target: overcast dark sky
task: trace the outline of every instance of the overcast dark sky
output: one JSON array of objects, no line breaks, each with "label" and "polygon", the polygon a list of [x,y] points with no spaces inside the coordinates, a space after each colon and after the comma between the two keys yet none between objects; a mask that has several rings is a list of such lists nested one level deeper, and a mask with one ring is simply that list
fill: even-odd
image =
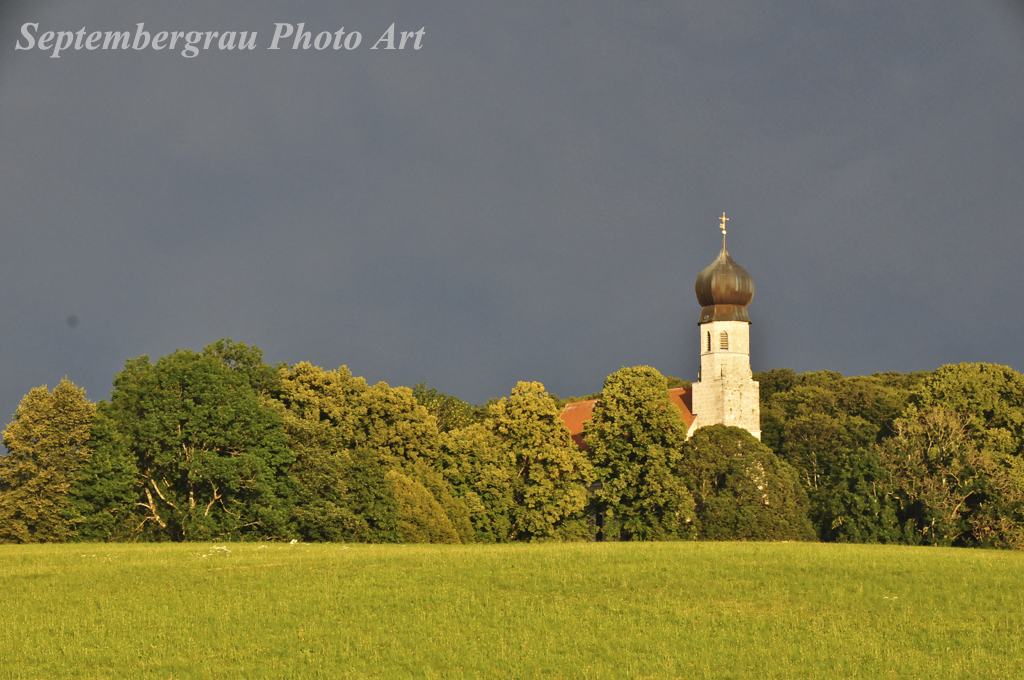
[{"label": "overcast dark sky", "polygon": [[[720,249],[717,216],[728,212],[730,253],[752,274],[757,291],[751,307],[753,369],[832,370],[850,374],[931,369],[951,362],[988,361],[1024,369],[1024,11],[1009,2],[451,2],[55,1],[8,4],[0,17],[0,413],[11,414],[28,389],[69,377],[99,401],[127,358],[196,349],[224,336],[258,345],[268,361],[348,367],[369,381],[408,386],[420,381],[475,403],[508,393],[517,380],[538,380],[562,396],[598,391],[606,375],[622,366],[649,364],[670,375],[694,380],[699,364],[695,278]],[[45,30],[110,30],[257,31],[257,50],[205,50],[192,60],[170,51],[15,51],[25,21]],[[276,21],[363,34],[356,50],[268,50]],[[425,29],[420,50],[369,50],[393,21],[399,31]]]}]

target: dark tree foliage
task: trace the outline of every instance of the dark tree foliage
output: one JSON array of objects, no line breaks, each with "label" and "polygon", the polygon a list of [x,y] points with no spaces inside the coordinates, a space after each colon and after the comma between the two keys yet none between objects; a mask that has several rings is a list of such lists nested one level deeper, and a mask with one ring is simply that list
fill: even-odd
[{"label": "dark tree foliage", "polygon": [[354,514],[360,518],[365,525],[365,534],[356,534],[353,539],[373,543],[394,543],[403,541],[400,523],[400,510],[396,499],[394,486],[386,478],[387,469],[384,465],[378,452],[365,448],[357,448],[351,452],[351,460],[345,478],[345,482],[349,499],[348,504]]},{"label": "dark tree foliage", "polygon": [[453,496],[440,471],[440,440],[435,420],[426,409],[418,402],[408,387],[391,388],[385,383],[378,383],[365,391],[365,413],[361,429],[357,431],[357,445],[377,449],[385,465],[422,484],[434,497],[444,510],[463,541],[472,542],[473,530],[465,502]]},{"label": "dark tree foliage", "polygon": [[262,359],[262,351],[257,347],[247,345],[241,342],[235,342],[230,338],[224,338],[204,347],[203,354],[214,358],[227,368],[246,377],[250,385],[258,394],[276,396],[281,390],[280,371],[288,367],[282,363],[272,367],[264,363]]},{"label": "dark tree foliage", "polygon": [[441,435],[441,465],[442,473],[454,495],[465,503],[472,530],[472,541],[484,543],[497,543],[512,540],[512,508],[514,504],[513,483],[516,473],[513,458],[501,444],[500,438],[486,425],[477,423],[464,428],[452,430]]},{"label": "dark tree foliage", "polygon": [[772,397],[777,393],[791,391],[798,383],[799,379],[797,374],[792,369],[782,368],[754,374],[752,379],[759,382],[760,398],[762,404],[770,402]]},{"label": "dark tree foliage", "polygon": [[622,368],[607,378],[601,396],[585,426],[584,435],[600,486],[594,492],[593,505],[607,537],[625,540],[661,540],[691,537],[694,503],[681,472],[686,429],[678,408],[671,403],[665,377],[652,367]]},{"label": "dark tree foliage", "polygon": [[894,498],[892,486],[876,447],[857,449],[832,466],[827,477],[813,495],[809,513],[819,539],[828,542],[872,543],[900,543],[905,539],[898,513],[898,500]]},{"label": "dark tree foliage", "polygon": [[782,459],[796,468],[800,481],[810,498],[810,517],[820,540],[842,542],[897,542],[904,539],[896,517],[896,506],[874,445],[891,434],[892,424],[908,403],[911,393],[902,387],[909,382],[894,380],[891,375],[847,378],[838,373],[825,371],[798,375],[785,368],[755,375],[762,384],[761,418],[762,441]]},{"label": "dark tree foliage", "polygon": [[1024,547],[1024,468],[1019,457],[985,449],[987,437],[970,425],[970,415],[941,406],[918,407],[911,404],[904,416],[896,421],[894,436],[879,447],[885,469],[890,474],[893,493],[899,504],[899,516],[904,528],[906,542],[913,544],[1000,547]]},{"label": "dark tree foliage", "polygon": [[[349,454],[332,454],[329,450],[313,447],[293,445],[292,450],[296,457],[296,464],[293,469],[297,482],[297,491],[290,521],[292,531],[304,540],[320,542],[341,542],[349,540],[370,540],[371,529],[366,518],[352,508],[357,504],[350,490],[350,478],[357,471]],[[379,484],[383,486],[383,473]]]},{"label": "dark tree foliage", "polygon": [[78,521],[76,539],[84,541],[112,541],[129,539],[134,536],[136,526],[135,517],[137,498],[138,470],[135,457],[123,437],[118,433],[116,424],[107,414],[110,404],[100,401],[93,421],[88,446],[93,454],[78,474],[69,492],[69,502]]},{"label": "dark tree foliage", "polygon": [[454,429],[466,427],[478,420],[474,411],[474,407],[462,400],[439,391],[435,388],[427,388],[426,382],[420,382],[413,387],[413,394],[419,404],[425,407],[430,414],[434,416],[439,432],[448,432]]},{"label": "dark tree foliage", "polygon": [[[301,485],[292,519],[295,530],[307,540],[368,540],[382,542],[404,540],[398,522],[395,488],[403,490],[403,507],[434,508],[429,502],[405,503],[421,487],[427,490],[447,515],[443,523],[453,525],[462,541],[471,541],[474,535],[466,503],[452,495],[439,468],[440,447],[435,420],[407,388],[391,388],[383,382],[369,387],[362,378],[353,377],[345,366],[330,372],[303,362],[281,373],[281,388],[277,400],[292,449],[296,454],[295,473]],[[403,477],[385,481],[388,471],[399,472]],[[420,531],[416,539],[441,534]]]},{"label": "dark tree foliage", "polygon": [[814,530],[807,516],[808,498],[798,480],[796,471],[744,429],[718,425],[698,429],[687,444],[685,470],[696,505],[696,526],[699,538],[706,540],[814,540]]},{"label": "dark tree foliage", "polygon": [[577,402],[595,400],[600,398],[601,392],[589,394],[582,396],[572,396],[565,398],[561,398],[556,395],[549,393],[554,403],[559,410],[562,410],[568,404]]},{"label": "dark tree foliage", "polygon": [[224,338],[196,353],[181,350],[152,364],[146,356],[129,361],[115,379],[111,401],[92,404],[66,379],[51,393],[40,387],[27,394],[3,436],[11,455],[0,459],[0,541],[231,540],[298,537],[315,541],[418,542],[501,542],[517,540],[581,540],[594,536],[588,516],[602,518],[608,539],[819,540],[1024,549],[1024,377],[1004,365],[956,364],[926,373],[885,373],[849,378],[828,370],[801,375],[783,368],[755,375],[761,386],[762,444],[744,430],[718,425],[699,429],[690,440],[667,389],[689,384],[648,367],[625,368],[608,377],[583,433],[590,452],[576,448],[558,415],[565,402],[547,393],[541,383],[519,383],[509,396],[475,407],[420,383],[413,389],[368,384],[344,368],[328,372],[308,364],[267,366],[258,348]]},{"label": "dark tree foliage", "polygon": [[[353,459],[352,448],[356,425],[351,406],[359,400],[359,394],[366,384],[355,380],[345,371],[324,371],[304,362],[283,373],[276,401],[288,439],[288,445],[295,458],[292,470],[297,480],[297,491],[291,517],[291,530],[305,541],[371,540],[381,543],[389,531],[396,538],[397,519],[384,520],[384,527],[372,526],[357,507],[376,506],[375,496],[391,497],[375,455],[370,466]],[[369,496],[361,502],[356,501],[350,486],[357,487]],[[373,479],[362,479],[363,474],[370,474]]]},{"label": "dark tree foliage", "polygon": [[931,373],[928,371],[905,373],[891,371],[889,372],[881,372],[875,373],[869,376],[885,386],[906,393],[913,393],[919,390],[921,386]]},{"label": "dark tree foliage", "polygon": [[241,540],[285,536],[293,499],[294,481],[289,472],[293,460],[278,413],[262,406],[245,373],[229,369],[216,357],[180,350],[153,363],[145,356],[130,361],[116,378],[107,414],[114,423],[118,434],[138,462],[139,537],[151,540]]},{"label": "dark tree foliage", "polygon": [[692,383],[689,381],[685,381],[680,378],[671,376],[666,376],[667,384],[668,389],[685,388],[690,387]]},{"label": "dark tree foliage", "polygon": [[1008,367],[988,364],[946,365],[933,372],[908,374],[880,373],[867,377],[845,378],[831,371],[797,375],[785,369],[755,376],[762,381],[762,426],[764,441],[797,468],[811,502],[810,515],[821,540],[886,542],[937,545],[1012,547],[1024,545],[1024,467],[1020,455],[1024,446],[1024,378]]}]

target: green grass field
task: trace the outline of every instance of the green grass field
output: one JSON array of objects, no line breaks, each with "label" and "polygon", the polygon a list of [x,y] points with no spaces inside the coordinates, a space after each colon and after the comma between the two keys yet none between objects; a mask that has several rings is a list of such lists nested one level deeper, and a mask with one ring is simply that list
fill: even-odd
[{"label": "green grass field", "polygon": [[591,544],[489,546],[413,546],[214,544],[0,546],[0,678],[114,677],[118,678],[469,677],[501,678],[786,677],[988,678],[1024,676],[1024,555],[1010,552],[847,545],[727,543]]}]

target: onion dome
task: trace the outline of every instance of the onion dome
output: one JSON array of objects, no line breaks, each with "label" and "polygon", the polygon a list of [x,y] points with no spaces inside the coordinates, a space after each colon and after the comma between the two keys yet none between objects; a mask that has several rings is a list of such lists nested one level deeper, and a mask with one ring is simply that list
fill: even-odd
[{"label": "onion dome", "polygon": [[752,300],[754,293],[754,285],[748,272],[734,261],[727,251],[724,235],[722,249],[716,260],[698,275],[695,286],[696,297],[702,306],[699,324],[715,321],[742,321],[750,323],[746,307]]}]

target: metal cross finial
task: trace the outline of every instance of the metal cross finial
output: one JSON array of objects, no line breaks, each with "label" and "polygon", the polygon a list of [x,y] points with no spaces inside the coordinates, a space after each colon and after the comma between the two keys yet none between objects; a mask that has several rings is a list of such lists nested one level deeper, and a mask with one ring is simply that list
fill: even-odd
[{"label": "metal cross finial", "polygon": [[721,223],[720,227],[722,231],[723,235],[726,235],[726,222],[730,219],[726,217],[726,215],[724,211],[720,219]]}]

